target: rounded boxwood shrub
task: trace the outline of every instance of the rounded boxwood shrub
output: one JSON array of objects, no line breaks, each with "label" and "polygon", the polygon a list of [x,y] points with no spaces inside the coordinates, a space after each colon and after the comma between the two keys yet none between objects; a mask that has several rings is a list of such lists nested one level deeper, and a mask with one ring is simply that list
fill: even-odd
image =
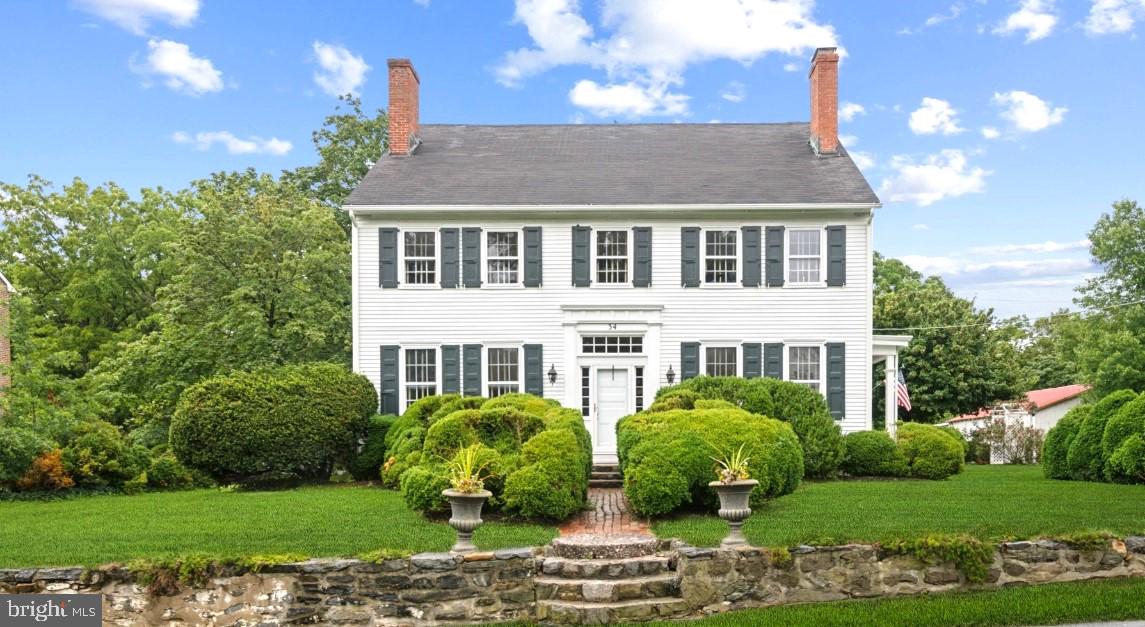
[{"label": "rounded boxwood shrub", "polygon": [[925,479],[944,479],[960,472],[963,466],[964,452],[962,444],[952,436],[935,426],[916,423],[905,423],[898,428],[898,445],[906,462],[910,476]]},{"label": "rounded boxwood shrub", "polygon": [[1108,459],[1124,440],[1135,434],[1145,434],[1145,395],[1137,395],[1137,397],[1120,407],[1108,420],[1102,438],[1102,447],[1103,455]]},{"label": "rounded boxwood shrub", "polygon": [[625,492],[634,511],[642,515],[661,515],[693,503],[702,507],[713,507],[716,497],[707,484],[716,478],[713,456],[718,456],[717,446],[736,450],[743,443],[748,458],[750,476],[760,482],[752,494],[752,501],[758,505],[765,499],[790,493],[798,486],[803,470],[802,450],[791,426],[780,421],[749,413],[741,409],[697,409],[644,413],[629,417],[618,424],[618,442],[622,444],[622,452]]},{"label": "rounded boxwood shrub", "polygon": [[442,463],[416,465],[404,471],[400,478],[400,488],[403,499],[409,508],[423,512],[432,513],[445,511],[448,507],[448,503],[442,495],[443,490],[450,488],[448,471]]},{"label": "rounded boxwood shrub", "polygon": [[541,432],[526,442],[521,450],[520,462],[521,466],[506,478],[503,496],[505,510],[529,518],[564,519],[580,510],[585,500],[588,479],[582,451],[573,432],[565,429]]},{"label": "rounded boxwood shrub", "polygon": [[0,485],[16,483],[28,471],[38,456],[54,448],[50,440],[29,429],[17,427],[0,427]]},{"label": "rounded boxwood shrub", "polygon": [[489,400],[479,396],[462,397],[457,395],[447,395],[441,398],[445,399],[428,417],[422,420],[427,426],[432,425],[442,418],[460,410],[469,409],[479,409]]},{"label": "rounded boxwood shrub", "polygon": [[969,458],[971,445],[969,441],[960,430],[951,426],[940,426],[939,429],[946,433],[959,442],[962,447],[965,461]]},{"label": "rounded boxwood shrub", "polygon": [[1103,453],[1102,444],[1106,426],[1110,418],[1125,405],[1136,398],[1136,394],[1129,390],[1118,390],[1107,395],[1093,405],[1091,410],[1080,427],[1071,445],[1067,458],[1067,463],[1071,478],[1076,480],[1095,481],[1103,481],[1106,458]]},{"label": "rounded boxwood shrub", "polygon": [[66,470],[78,487],[93,488],[123,488],[125,483],[146,471],[150,463],[149,451],[142,446],[130,444],[116,426],[103,421],[96,420],[80,424],[75,431],[75,437],[61,450],[61,459]]},{"label": "rounded boxwood shrub", "polygon": [[1134,434],[1125,439],[1109,458],[1108,467],[1110,480],[1120,483],[1145,483],[1145,437],[1141,434]]},{"label": "rounded boxwood shrub", "polygon": [[482,409],[460,410],[448,415],[431,425],[426,433],[422,449],[423,454],[444,459],[452,457],[457,450],[476,443],[481,443],[503,453],[519,451],[526,440],[544,429],[544,419],[540,416],[506,406],[486,409],[483,405]]},{"label": "rounded boxwood shrub", "polygon": [[385,461],[386,446],[385,442],[390,428],[398,418],[391,415],[375,415],[370,418],[367,428],[365,439],[360,449],[354,457],[349,469],[353,478],[360,481],[378,478],[380,470]]},{"label": "rounded boxwood shrub", "polygon": [[843,439],[845,452],[841,467],[844,473],[854,477],[867,476],[885,476],[892,477],[905,476],[908,471],[906,459],[892,438],[885,431],[863,431],[847,434]]},{"label": "rounded boxwood shrub", "polygon": [[179,460],[189,467],[200,470],[220,482],[254,482],[300,479],[328,479],[335,462],[348,462],[365,433],[369,418],[378,407],[374,386],[364,377],[337,365],[324,363],[291,366],[212,377],[189,387],[180,397],[171,424],[171,448]]},{"label": "rounded boxwood shrub", "polygon": [[1041,460],[1044,475],[1048,478],[1055,479],[1071,479],[1071,474],[1068,463],[1068,454],[1079,429],[1092,409],[1092,405],[1080,405],[1069,410],[1056,425],[1047,432],[1043,445],[1043,452]]}]

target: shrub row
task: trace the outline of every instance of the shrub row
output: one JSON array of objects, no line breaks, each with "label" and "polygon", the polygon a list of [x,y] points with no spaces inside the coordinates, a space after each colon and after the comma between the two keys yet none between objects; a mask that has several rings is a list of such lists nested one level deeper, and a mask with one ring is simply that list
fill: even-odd
[{"label": "shrub row", "polygon": [[846,474],[857,477],[864,476],[909,477],[934,480],[943,479],[961,472],[966,451],[964,441],[960,434],[953,434],[945,429],[929,425],[914,423],[906,423],[899,426],[897,444],[886,432],[878,431],[855,432],[844,437],[845,453],[842,468]]},{"label": "shrub row", "polygon": [[1046,435],[1042,460],[1044,473],[1048,478],[1127,483],[1145,483],[1145,394],[1140,395],[1128,390],[1121,390],[1109,394],[1095,403],[1074,407]]}]

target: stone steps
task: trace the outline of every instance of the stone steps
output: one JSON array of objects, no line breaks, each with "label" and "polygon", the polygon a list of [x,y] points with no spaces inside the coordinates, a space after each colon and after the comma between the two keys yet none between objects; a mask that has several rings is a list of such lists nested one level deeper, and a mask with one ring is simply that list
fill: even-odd
[{"label": "stone steps", "polygon": [[618,465],[606,464],[595,464],[592,468],[589,483],[590,488],[618,488],[623,486],[623,478]]},{"label": "stone steps", "polygon": [[650,535],[609,535],[577,534],[555,538],[545,550],[546,555],[574,559],[596,559],[611,560],[655,555],[659,547],[659,540]]},{"label": "stone steps", "polygon": [[534,580],[538,600],[581,601],[600,603],[679,596],[680,586],[679,579],[675,573],[607,580],[595,579],[571,579],[556,577],[539,577]]},{"label": "stone steps", "polygon": [[687,612],[688,608],[683,599],[671,597],[661,597],[620,601],[600,602],[547,600],[537,600],[537,619],[548,624],[609,624],[670,618],[677,617]]},{"label": "stone steps", "polygon": [[666,555],[653,555],[629,558],[611,559],[575,559],[552,556],[543,558],[539,570],[542,576],[577,580],[588,579],[617,579],[664,574],[675,570],[675,563],[673,558]]}]

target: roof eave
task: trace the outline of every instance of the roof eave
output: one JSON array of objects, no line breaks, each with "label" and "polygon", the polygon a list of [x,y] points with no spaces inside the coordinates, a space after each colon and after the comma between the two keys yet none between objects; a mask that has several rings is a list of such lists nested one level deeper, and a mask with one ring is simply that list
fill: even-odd
[{"label": "roof eave", "polygon": [[882,207],[881,202],[859,202],[855,203],[768,203],[722,204],[703,203],[695,204],[673,204],[669,203],[651,204],[508,204],[484,205],[480,204],[464,205],[384,205],[370,204],[366,205],[350,204],[343,205],[343,209],[352,215],[371,215],[417,211],[458,212],[516,212],[520,211],[547,212],[604,212],[627,211],[637,212],[747,210],[782,210],[805,211],[838,210],[872,210]]}]

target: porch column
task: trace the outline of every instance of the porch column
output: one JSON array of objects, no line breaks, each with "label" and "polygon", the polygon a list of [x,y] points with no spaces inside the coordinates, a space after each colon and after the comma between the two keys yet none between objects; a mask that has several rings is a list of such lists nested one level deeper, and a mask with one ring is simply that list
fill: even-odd
[{"label": "porch column", "polygon": [[897,353],[892,353],[887,356],[885,360],[885,430],[892,439],[896,439],[898,407],[897,402]]}]

